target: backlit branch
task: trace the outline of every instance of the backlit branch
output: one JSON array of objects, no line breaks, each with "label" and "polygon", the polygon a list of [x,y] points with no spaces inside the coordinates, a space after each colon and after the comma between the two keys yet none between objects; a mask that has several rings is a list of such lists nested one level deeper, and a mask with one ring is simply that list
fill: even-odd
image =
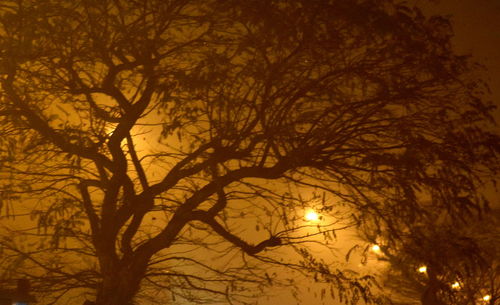
[{"label": "backlit branch", "polygon": [[249,244],[237,236],[233,234],[228,231],[220,224],[216,221],[213,215],[207,212],[201,211],[194,211],[191,215],[191,220],[197,220],[202,222],[210,226],[215,232],[228,241],[239,248],[246,253],[250,255],[254,255],[266,249],[266,248],[280,246],[282,242],[280,238],[273,236],[263,241],[256,245]]}]

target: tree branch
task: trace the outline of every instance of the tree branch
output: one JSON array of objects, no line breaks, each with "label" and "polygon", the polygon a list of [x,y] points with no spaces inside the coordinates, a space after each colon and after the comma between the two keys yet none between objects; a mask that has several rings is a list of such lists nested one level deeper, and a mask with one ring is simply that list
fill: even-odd
[{"label": "tree branch", "polygon": [[81,194],[82,196],[82,200],[84,208],[89,220],[92,231],[92,236],[95,242],[97,239],[97,235],[98,235],[100,231],[99,218],[95,212],[94,208],[93,208],[91,199],[90,195],[88,191],[88,182],[84,180],[83,179],[78,186]]},{"label": "tree branch", "polygon": [[134,145],[133,140],[130,134],[128,134],[127,137],[127,144],[131,158],[138,175],[140,182],[142,186],[143,190],[147,190],[149,187],[145,173],[143,168],[137,155]]},{"label": "tree branch", "polygon": [[237,236],[233,234],[228,231],[220,224],[215,220],[212,214],[204,211],[194,211],[191,215],[191,220],[197,220],[202,222],[208,225],[218,234],[225,239],[244,251],[246,253],[250,255],[254,255],[262,251],[267,248],[271,247],[275,247],[281,245],[281,239],[275,236],[271,236],[270,238],[265,240],[254,246],[246,242]]},{"label": "tree branch", "polygon": [[113,169],[113,164],[108,158],[103,155],[98,153],[96,149],[73,144],[65,140],[63,136],[49,126],[47,121],[35,113],[30,107],[15,91],[12,85],[11,81],[4,80],[2,83],[2,89],[6,92],[8,97],[17,105],[19,106],[21,114],[27,119],[27,123],[42,136],[50,140],[50,141],[64,152],[82,157],[83,158],[89,159],[109,169]]}]

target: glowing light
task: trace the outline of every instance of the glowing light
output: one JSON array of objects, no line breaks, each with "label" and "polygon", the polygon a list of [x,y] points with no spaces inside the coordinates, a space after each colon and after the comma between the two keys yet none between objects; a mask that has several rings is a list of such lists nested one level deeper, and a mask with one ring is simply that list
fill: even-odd
[{"label": "glowing light", "polygon": [[491,295],[485,295],[482,299],[485,301],[490,301],[491,299]]},{"label": "glowing light", "polygon": [[418,268],[418,272],[423,273],[427,272],[427,267],[426,266],[422,266]]},{"label": "glowing light", "polygon": [[381,250],[379,245],[376,244],[372,246],[371,249],[372,251],[376,253],[380,253]]},{"label": "glowing light", "polygon": [[460,287],[460,286],[459,282],[455,281],[457,282],[455,282],[450,286],[454,289],[459,289]]},{"label": "glowing light", "polygon": [[308,221],[318,221],[319,219],[319,214],[312,210],[309,210],[305,215],[305,219]]}]

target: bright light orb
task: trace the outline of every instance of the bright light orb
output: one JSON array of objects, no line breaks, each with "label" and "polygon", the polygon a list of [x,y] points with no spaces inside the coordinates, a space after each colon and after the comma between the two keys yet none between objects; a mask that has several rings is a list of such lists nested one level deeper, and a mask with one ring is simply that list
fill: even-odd
[{"label": "bright light orb", "polygon": [[318,221],[319,219],[319,214],[312,210],[309,210],[305,215],[305,219],[308,221],[315,222],[313,221]]},{"label": "bright light orb", "polygon": [[419,273],[423,273],[427,272],[427,267],[426,266],[422,266],[418,268],[418,271]]},{"label": "bright light orb", "polygon": [[372,251],[376,253],[380,253],[381,250],[379,245],[376,244],[372,246],[371,249]]},{"label": "bright light orb", "polygon": [[455,282],[450,286],[454,289],[459,289],[460,287],[460,286],[459,282],[455,281],[457,282]]},{"label": "bright light orb", "polygon": [[484,301],[490,301],[491,299],[491,295],[485,295],[483,298]]}]

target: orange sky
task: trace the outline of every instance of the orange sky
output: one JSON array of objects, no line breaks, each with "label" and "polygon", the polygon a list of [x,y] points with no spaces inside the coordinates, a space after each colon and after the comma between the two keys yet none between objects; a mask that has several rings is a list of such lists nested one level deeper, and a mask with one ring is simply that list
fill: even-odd
[{"label": "orange sky", "polygon": [[[492,98],[500,109],[500,4],[500,0],[439,0],[435,1],[421,0],[413,0],[412,2],[421,6],[425,12],[436,13],[446,15],[451,15],[452,24],[455,30],[455,36],[454,41],[456,49],[459,53],[472,54],[475,59],[485,66],[488,70],[485,75],[486,80],[490,83],[492,94]],[[500,111],[498,108],[496,112],[497,123],[500,125]]]}]

